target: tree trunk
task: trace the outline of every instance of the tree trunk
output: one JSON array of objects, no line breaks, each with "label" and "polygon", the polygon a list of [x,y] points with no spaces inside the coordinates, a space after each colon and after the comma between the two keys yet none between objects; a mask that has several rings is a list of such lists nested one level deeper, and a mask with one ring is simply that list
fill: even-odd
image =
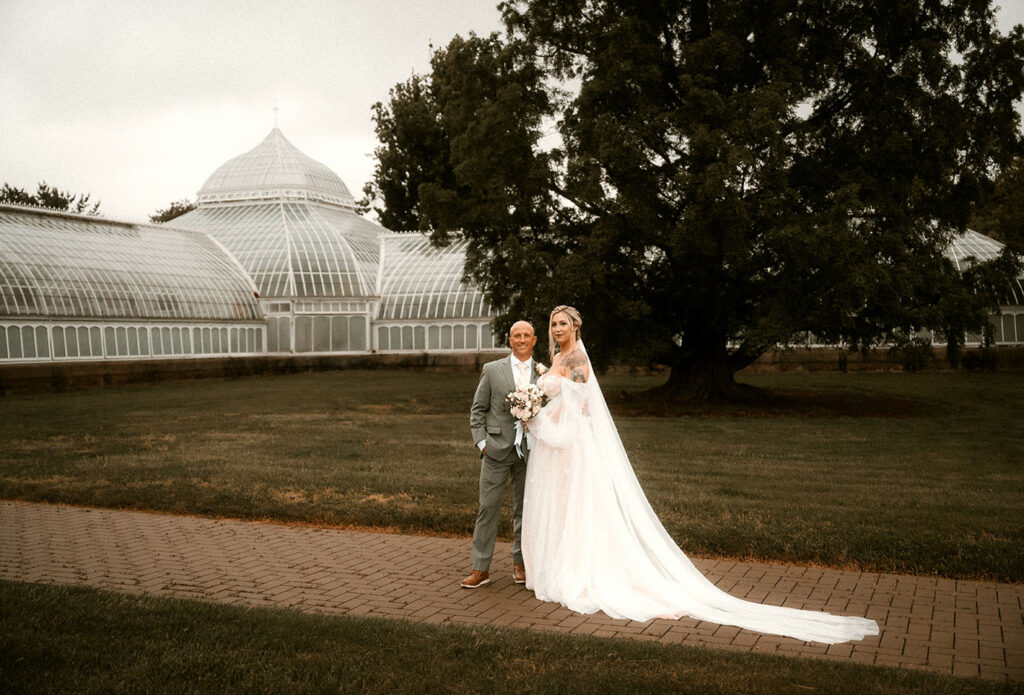
[{"label": "tree trunk", "polygon": [[670,374],[665,384],[652,390],[650,394],[656,397],[674,400],[691,400],[715,403],[759,401],[764,397],[764,391],[749,385],[737,383],[734,377],[736,369],[725,346],[708,346],[699,352],[678,350],[672,361]]}]

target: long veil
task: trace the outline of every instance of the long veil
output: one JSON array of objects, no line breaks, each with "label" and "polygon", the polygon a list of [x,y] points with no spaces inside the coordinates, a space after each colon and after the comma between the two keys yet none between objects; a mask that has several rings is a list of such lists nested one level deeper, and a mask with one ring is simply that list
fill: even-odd
[{"label": "long veil", "polygon": [[[625,596],[606,595],[602,598],[614,605],[601,608],[607,613],[638,619],[687,616],[699,620],[734,626],[811,641],[834,643],[863,639],[866,635],[878,635],[878,625],[874,620],[755,603],[734,597],[718,589],[697,569],[664,528],[647,499],[634,472],[609,411],[589,356],[590,374],[584,387],[587,417],[597,445],[588,452],[586,464],[598,467],[597,476],[610,482],[611,492],[602,498],[612,509],[601,510],[602,523],[610,544],[634,545],[633,549],[608,547],[609,557],[630,558],[623,565],[641,565],[628,571],[640,572],[642,576],[623,576],[617,593],[630,593],[622,587],[643,585],[643,591],[654,596],[659,612],[653,615],[629,615],[617,607],[630,605]],[[632,605],[651,607],[651,596],[645,596]],[[578,347],[587,354],[581,340]]]}]

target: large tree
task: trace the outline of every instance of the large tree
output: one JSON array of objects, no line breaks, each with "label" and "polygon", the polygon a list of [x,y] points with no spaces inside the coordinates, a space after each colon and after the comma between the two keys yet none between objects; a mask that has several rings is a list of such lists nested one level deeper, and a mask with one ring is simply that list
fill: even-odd
[{"label": "large tree", "polygon": [[[864,347],[886,336],[942,320],[941,290],[960,280],[942,253],[994,175],[1024,151],[1015,104],[1024,90],[1024,28],[1001,36],[986,0],[646,0],[642,2],[582,0],[520,0],[501,4],[507,35],[458,39],[434,55],[430,76],[416,79],[417,90],[397,88],[375,114],[379,132],[424,129],[438,145],[427,158],[383,136],[374,188],[380,208],[432,232],[435,243],[468,240],[468,270],[507,320],[517,316],[544,317],[541,307],[567,301],[582,309],[587,335],[604,359],[654,358],[673,367],[666,390],[716,399],[742,395],[732,376],[773,346],[810,332],[825,341]],[[388,196],[395,174],[382,155],[429,174],[401,198]],[[989,301],[982,301],[956,321],[980,327]]]},{"label": "large tree", "polygon": [[99,215],[100,201],[90,204],[90,193],[76,194],[53,187],[43,181],[38,184],[36,194],[31,194],[21,188],[13,187],[5,182],[0,190],[0,203],[11,203],[27,205],[33,205],[82,214]]}]

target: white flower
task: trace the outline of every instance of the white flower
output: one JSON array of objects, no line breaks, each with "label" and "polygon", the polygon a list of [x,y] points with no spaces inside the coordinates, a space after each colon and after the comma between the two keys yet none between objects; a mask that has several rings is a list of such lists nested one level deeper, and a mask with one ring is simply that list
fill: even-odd
[{"label": "white flower", "polygon": [[549,369],[542,363],[536,362],[535,369],[538,375],[542,375]]},{"label": "white flower", "polygon": [[506,401],[510,406],[510,411],[513,416],[524,423],[535,417],[544,404],[544,394],[534,383],[519,387],[506,395]]}]

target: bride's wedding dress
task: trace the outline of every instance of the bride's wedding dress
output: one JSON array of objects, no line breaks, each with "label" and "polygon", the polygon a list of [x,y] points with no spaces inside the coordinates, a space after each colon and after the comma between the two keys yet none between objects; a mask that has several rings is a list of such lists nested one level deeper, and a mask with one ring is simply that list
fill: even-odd
[{"label": "bride's wedding dress", "polygon": [[584,384],[548,372],[537,382],[551,400],[529,424],[532,443],[527,471],[523,521],[522,550],[527,570],[527,584],[539,600],[557,602],[581,614],[602,611],[612,617],[644,621],[654,618],[690,618],[817,642],[838,643],[879,634],[874,620],[753,603],[728,595],[706,579],[667,533],[648,502],[633,471],[593,373]]}]

